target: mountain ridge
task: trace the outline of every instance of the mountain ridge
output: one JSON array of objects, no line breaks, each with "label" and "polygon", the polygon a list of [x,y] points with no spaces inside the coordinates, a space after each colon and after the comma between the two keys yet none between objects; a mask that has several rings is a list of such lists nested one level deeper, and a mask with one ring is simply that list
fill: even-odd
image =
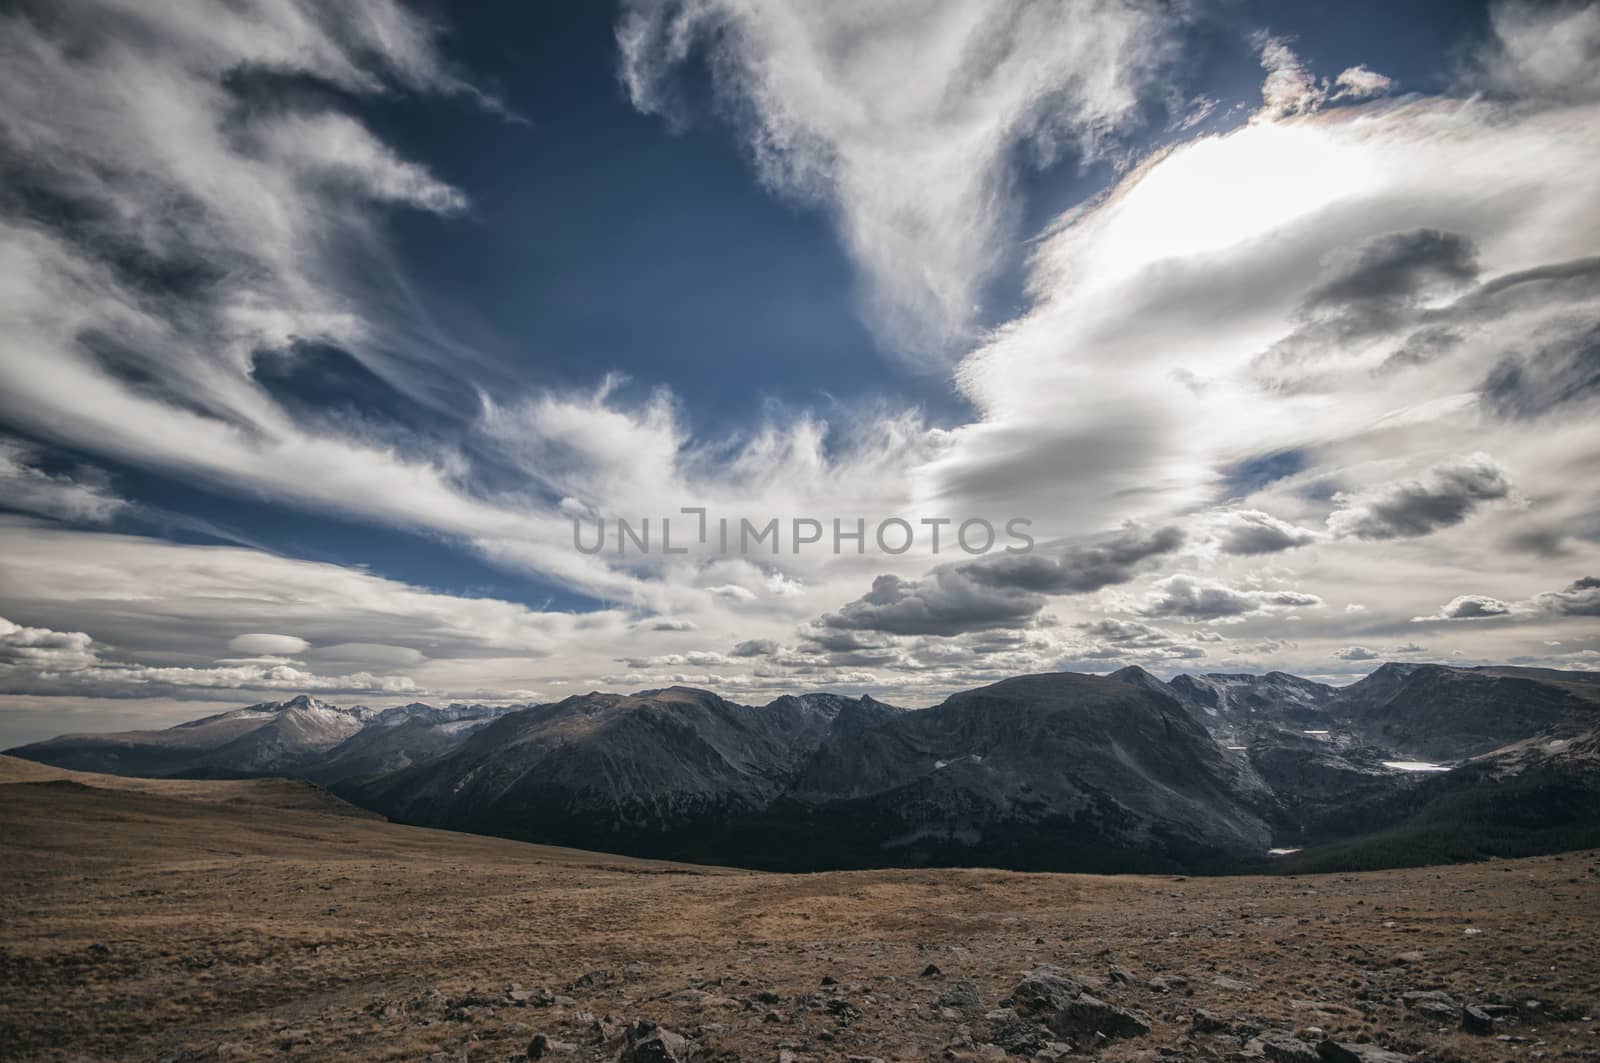
[{"label": "mountain ridge", "polygon": [[[159,775],[283,774],[306,778],[398,821],[637,855],[780,869],[987,864],[1041,870],[1205,870],[1262,866],[1267,850],[1355,844],[1431,817],[1494,819],[1482,802],[1499,793],[1564,824],[1600,790],[1600,762],[1585,754],[1600,733],[1600,673],[1389,663],[1343,688],[1280,672],[1179,674],[1166,682],[1137,666],[1102,675],[1061,672],[1015,677],[954,694],[928,709],[901,709],[870,698],[811,691],[749,706],[685,685],[621,694],[595,691],[546,704],[507,707],[411,705],[343,708],[305,696],[227,711],[161,731],[59,737],[9,752],[67,768]],[[1446,826],[1455,852],[1471,849],[1470,833]]]}]

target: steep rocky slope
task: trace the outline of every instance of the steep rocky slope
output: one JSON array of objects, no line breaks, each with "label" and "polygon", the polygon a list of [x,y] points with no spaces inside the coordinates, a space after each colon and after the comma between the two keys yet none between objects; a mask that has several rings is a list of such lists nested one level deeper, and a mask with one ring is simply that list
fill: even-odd
[{"label": "steep rocky slope", "polygon": [[1000,863],[1012,866],[1113,868],[1179,866],[1224,854],[1259,853],[1267,848],[1268,828],[1237,794],[1226,754],[1176,701],[1108,678],[1068,674],[1021,677],[955,696],[933,709],[903,713],[866,699],[781,699],[760,709],[734,705],[708,692],[679,688],[630,696],[592,694],[507,716],[437,761],[341,790],[354,800],[407,821],[551,842],[767,867],[809,867],[944,863]]},{"label": "steep rocky slope", "polygon": [[1453,760],[1478,754],[1536,735],[1583,732],[1600,724],[1600,680],[1591,674],[1505,667],[1460,669],[1431,664],[1386,663],[1363,680],[1341,690],[1327,708],[1332,716],[1370,742],[1426,760]]},{"label": "steep rocky slope", "polygon": [[1205,730],[1171,698],[1113,678],[1057,673],[1019,677],[953,696],[937,707],[904,716],[855,736],[825,744],[771,816],[792,842],[804,842],[814,853],[825,843],[841,865],[995,862],[1016,867],[1102,869],[1188,865],[1224,855],[1264,852],[1269,831],[1238,786],[1237,773]]},{"label": "steep rocky slope", "polygon": [[675,687],[631,695],[591,693],[512,713],[479,731],[450,753],[414,768],[342,788],[352,799],[409,822],[502,834],[523,839],[654,854],[690,850],[702,859],[723,856],[719,841],[731,823],[765,809],[836,725],[849,733],[896,714],[881,703],[823,695],[783,698],[764,707],[739,706],[707,691]]}]

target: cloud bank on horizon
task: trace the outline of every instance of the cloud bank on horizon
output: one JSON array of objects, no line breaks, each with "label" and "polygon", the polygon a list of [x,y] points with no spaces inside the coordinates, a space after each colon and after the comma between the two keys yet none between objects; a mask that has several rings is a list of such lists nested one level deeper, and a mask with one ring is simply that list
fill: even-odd
[{"label": "cloud bank on horizon", "polygon": [[[451,160],[409,157],[388,114],[422,106],[471,112],[485,142],[542,135],[513,92],[490,91],[452,53],[446,30],[391,0],[341,12],[294,0],[256,0],[195,12],[100,0],[0,14],[0,150],[11,178],[0,198],[0,618],[0,709],[38,719],[115,700],[240,702],[289,691],[356,698],[538,700],[590,689],[696,683],[739,697],[830,687],[916,704],[1005,675],[1053,669],[1286,670],[1337,680],[1384,658],[1596,667],[1600,554],[1600,185],[1600,4],[1495,3],[1437,91],[1367,65],[1317,69],[1314,45],[1257,25],[1244,34],[1258,98],[1230,101],[1185,91],[1186,56],[1208,15],[1129,0],[1081,0],[1067,16],[1030,2],[748,3],[737,0],[627,0],[614,20],[613,57],[628,123],[736,145],[776,208],[832,228],[858,295],[838,306],[877,336],[885,380],[946,378],[965,413],[944,417],[881,386],[799,407],[751,392],[732,430],[706,430],[682,399],[702,384],[691,355],[661,336],[660,380],[639,383],[598,364],[586,387],[559,380],[440,320],[438,295],[417,291],[411,225],[458,247],[506,201],[445,176]],[[769,548],[730,553],[690,535],[679,553],[574,549],[574,523],[681,515],[684,507],[761,522],[950,522],[940,550],[922,533],[907,550]],[[203,492],[299,525],[358,529],[341,556],[219,522],[187,500]],[[360,537],[407,543],[529,586],[521,600],[361,550]],[[964,520],[1030,520],[1032,552],[969,554],[953,538]],[[332,353],[383,403],[353,404],[316,384]],[[1075,185],[1105,177],[1039,222],[1040,187]],[[592,294],[626,315],[628,291]],[[1009,273],[1020,300],[994,311]]]}]

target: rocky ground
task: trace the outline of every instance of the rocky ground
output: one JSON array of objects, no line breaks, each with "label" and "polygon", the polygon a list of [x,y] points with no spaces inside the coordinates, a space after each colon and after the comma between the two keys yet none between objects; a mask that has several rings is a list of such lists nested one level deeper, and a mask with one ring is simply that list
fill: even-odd
[{"label": "rocky ground", "polygon": [[1130,1059],[1479,1060],[1600,1057],[1600,854],[1586,853],[1442,868],[1290,878],[1091,877],[958,870],[768,875],[645,862],[391,825],[340,806],[304,783],[170,783],[83,776],[0,758],[0,1055],[6,1058],[371,1058],[631,1060],[1053,1059],[1076,1053]]}]

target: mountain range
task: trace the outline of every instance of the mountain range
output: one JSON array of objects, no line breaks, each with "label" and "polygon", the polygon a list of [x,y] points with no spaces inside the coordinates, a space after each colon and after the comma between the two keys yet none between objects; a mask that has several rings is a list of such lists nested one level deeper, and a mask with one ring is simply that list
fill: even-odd
[{"label": "mountain range", "polygon": [[915,711],[827,692],[788,696],[754,707],[686,686],[624,694],[594,692],[539,706],[341,707],[306,696],[239,709],[159,731],[64,736],[7,751],[16,756],[76,770],[155,776],[289,775],[309,779],[397,821],[633,855],[788,870],[889,866],[982,865],[1034,870],[1143,871],[1305,870],[1414,864],[1600,845],[1600,673],[1389,663],[1350,686],[1334,687],[1284,673],[1180,675],[1168,682],[1134,667],[1104,676],[1058,673],[1014,677]]}]

